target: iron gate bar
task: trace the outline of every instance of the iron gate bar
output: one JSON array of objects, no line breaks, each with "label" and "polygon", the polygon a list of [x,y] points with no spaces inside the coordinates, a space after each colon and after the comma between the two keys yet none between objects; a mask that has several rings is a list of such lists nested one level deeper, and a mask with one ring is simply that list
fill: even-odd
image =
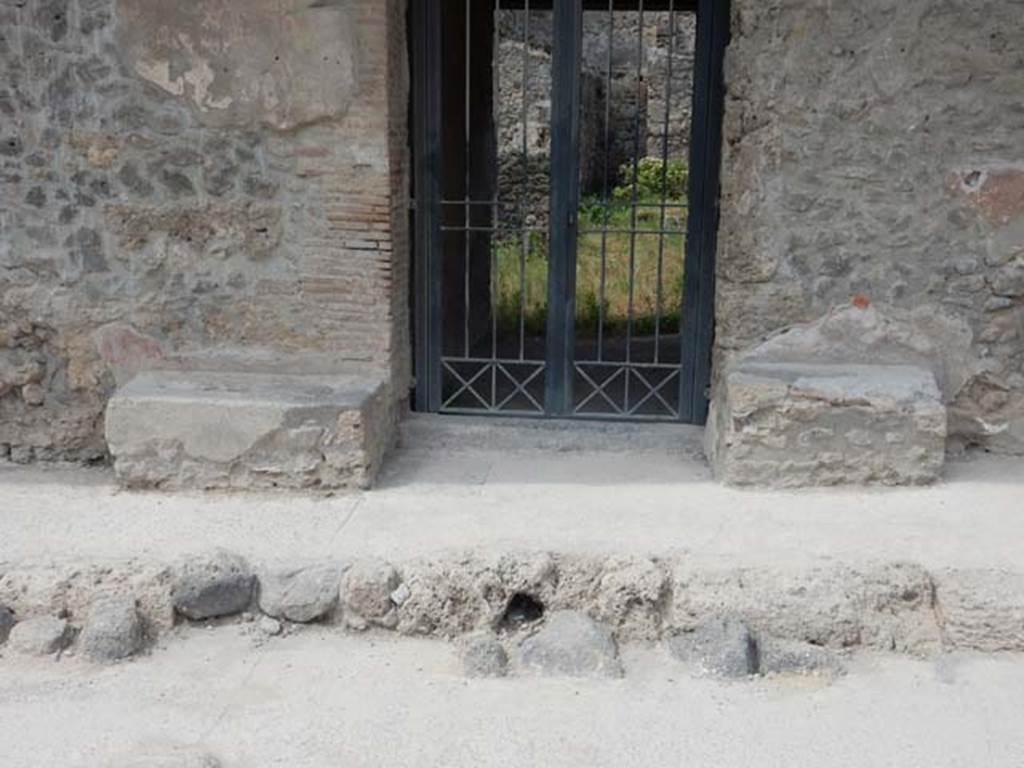
[{"label": "iron gate bar", "polygon": [[[667,61],[666,88],[663,119],[662,136],[660,228],[665,229],[668,170],[668,134],[670,122],[673,64],[675,52],[675,7],[674,0],[669,1],[669,47]],[[660,355],[660,336],[662,297],[662,285],[664,246],[664,233],[659,233],[657,261],[655,329],[654,352],[654,362],[658,363]]]},{"label": "iron gate bar", "polygon": [[695,275],[696,279],[684,279],[684,293],[681,328],[681,349],[684,374],[680,381],[681,420],[702,424],[707,420],[708,399],[706,390],[710,383],[712,338],[713,334],[714,262],[718,226],[722,117],[724,96],[723,65],[725,49],[728,43],[730,0],[699,0],[695,46],[696,58],[693,117],[691,125],[689,200],[690,204],[684,275]]},{"label": "iron gate bar", "polygon": [[529,34],[530,0],[525,0],[523,15],[523,58],[521,120],[522,142],[522,171],[519,206],[520,211],[519,224],[521,229],[520,278],[519,294],[520,298],[519,357],[523,359],[525,352],[525,310],[526,262],[529,240],[525,227],[527,226],[525,210],[529,169],[527,129],[528,124],[529,64]]},{"label": "iron gate bar", "polygon": [[471,0],[464,0],[465,26],[464,33],[464,60],[465,64],[464,85],[464,180],[464,195],[468,200],[463,207],[463,225],[465,233],[463,237],[464,262],[463,271],[463,355],[468,357],[470,353],[470,323],[471,285],[470,281],[471,255],[471,238],[468,230],[470,226],[470,207],[468,199],[471,195],[471,167],[472,153],[470,144],[471,134],[471,112],[470,107],[471,85],[471,19]]},{"label": "iron gate bar", "polygon": [[[597,353],[598,360],[603,359],[603,333],[607,276],[606,252],[607,248],[607,229],[610,210],[608,205],[609,185],[611,103],[610,91],[605,96],[604,137],[604,153],[602,191],[602,200],[603,212],[601,234],[601,259],[598,298]],[[608,1],[608,49],[606,83],[611,84],[613,70],[614,26],[614,15],[613,0]]]},{"label": "iron gate bar", "polygon": [[579,0],[556,0],[554,6],[554,39],[552,61],[552,90],[550,188],[547,339],[546,347],[547,373],[545,384],[545,403],[548,416],[572,414],[572,380],[575,337],[576,236],[579,180],[580,76],[583,10]]},{"label": "iron gate bar", "polygon": [[[502,0],[502,7],[507,10],[522,10],[526,1],[532,9],[538,11],[551,11],[555,3],[561,0]],[[606,10],[609,4],[608,0],[580,0],[579,4],[584,11],[601,11]],[[655,11],[668,11],[672,0],[644,0],[644,4],[648,12]],[[640,0],[614,0],[614,11],[635,11]],[[675,7],[677,11],[697,12],[698,7],[698,0],[676,0]]]},{"label": "iron gate bar", "polygon": [[[634,143],[631,198],[629,243],[629,267],[625,356],[627,372],[632,359],[632,346],[635,275],[635,259],[639,170],[640,103],[644,86],[643,69],[643,29],[644,23],[643,0],[640,0],[638,11],[636,95],[636,105],[634,111]],[[630,379],[628,372],[625,378],[624,397],[624,407],[628,412],[629,404],[629,385]]]}]

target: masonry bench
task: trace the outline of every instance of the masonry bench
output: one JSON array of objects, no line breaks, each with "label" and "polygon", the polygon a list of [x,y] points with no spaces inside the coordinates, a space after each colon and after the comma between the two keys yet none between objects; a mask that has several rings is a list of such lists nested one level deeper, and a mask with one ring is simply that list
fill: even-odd
[{"label": "masonry bench", "polygon": [[109,402],[106,414],[106,437],[120,483],[132,487],[219,489],[240,488],[323,488],[366,487],[372,483],[394,431],[386,383],[368,374],[306,375],[211,371],[151,371],[140,374],[117,391]]},{"label": "masonry bench", "polygon": [[895,365],[746,362],[724,374],[722,395],[714,402],[705,435],[706,452],[718,479],[734,485],[798,486],[875,483],[889,485],[930,483],[938,477],[945,457],[946,411],[933,373],[921,366]]}]

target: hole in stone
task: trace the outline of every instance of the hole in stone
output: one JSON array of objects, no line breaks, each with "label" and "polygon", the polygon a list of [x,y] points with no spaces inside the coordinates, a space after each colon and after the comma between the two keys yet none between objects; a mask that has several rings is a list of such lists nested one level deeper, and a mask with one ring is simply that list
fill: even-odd
[{"label": "hole in stone", "polygon": [[527,593],[515,593],[511,598],[502,617],[501,624],[502,628],[514,628],[542,619],[544,612],[544,607],[542,603]]},{"label": "hole in stone", "polygon": [[969,188],[974,188],[978,186],[981,178],[981,172],[974,170],[966,174],[964,178],[964,184]]}]

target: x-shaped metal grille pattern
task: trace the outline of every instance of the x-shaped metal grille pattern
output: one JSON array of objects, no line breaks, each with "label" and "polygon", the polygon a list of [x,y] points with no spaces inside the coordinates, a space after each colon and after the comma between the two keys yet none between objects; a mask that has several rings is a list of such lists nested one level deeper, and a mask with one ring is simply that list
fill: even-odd
[{"label": "x-shaped metal grille pattern", "polygon": [[442,358],[442,365],[450,383],[446,388],[442,409],[448,411],[476,411],[516,413],[544,413],[543,394],[531,392],[530,387],[535,381],[542,385],[545,361],[456,358]]},{"label": "x-shaped metal grille pattern", "polygon": [[679,366],[648,364],[633,364],[618,362],[582,362],[574,365],[577,376],[575,415],[598,414],[607,414],[637,418],[674,418],[679,416],[678,399]]}]

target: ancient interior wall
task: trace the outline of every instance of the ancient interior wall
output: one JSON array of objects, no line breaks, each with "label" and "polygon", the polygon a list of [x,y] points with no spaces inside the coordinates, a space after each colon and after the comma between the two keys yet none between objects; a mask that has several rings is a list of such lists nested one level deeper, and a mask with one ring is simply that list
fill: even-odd
[{"label": "ancient interior wall", "polygon": [[406,67],[404,1],[210,0],[199,4],[142,0],[0,0],[0,457],[85,459],[103,457],[102,422],[104,404],[116,384],[140,368],[192,353],[235,354],[239,359],[308,360],[319,369],[352,362],[395,371],[395,395],[403,394],[408,380],[407,299]]},{"label": "ancient interior wall", "polygon": [[1024,5],[1018,0],[874,0],[858,3],[805,0],[733,0],[732,41],[727,54],[723,178],[716,298],[716,361],[718,370],[729,356],[778,329],[817,318],[857,293],[885,313],[912,318],[916,326],[941,326],[970,336],[970,357],[961,363],[962,385],[946,395],[952,402],[950,428],[957,439],[1007,451],[1024,452]]}]

